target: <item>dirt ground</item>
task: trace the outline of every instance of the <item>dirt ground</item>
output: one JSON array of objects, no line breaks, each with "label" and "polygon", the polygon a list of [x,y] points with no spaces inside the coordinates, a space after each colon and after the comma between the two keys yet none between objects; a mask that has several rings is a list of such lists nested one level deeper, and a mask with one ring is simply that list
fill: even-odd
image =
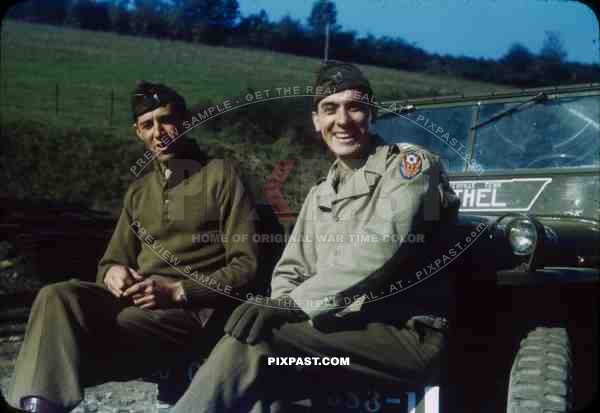
[{"label": "dirt ground", "polygon": [[[159,413],[156,402],[157,389],[155,384],[138,381],[125,382],[111,382],[86,389],[85,400],[72,412],[77,413]],[[0,337],[0,387],[6,396],[14,366],[14,360],[22,341],[22,336]]]},{"label": "dirt ground", "polygon": [[[125,382],[112,382],[86,389],[85,400],[73,411],[77,413],[159,413],[156,400],[157,388],[155,384],[138,381]],[[5,241],[0,241],[0,300],[2,300],[2,295],[34,290],[41,287],[42,283],[30,270],[26,259],[15,254],[14,247]],[[0,335],[0,387],[6,396],[14,368],[14,362],[23,339],[21,332],[25,329],[23,323],[13,323],[5,321],[0,323],[1,331],[7,332],[7,328],[14,332]]]}]

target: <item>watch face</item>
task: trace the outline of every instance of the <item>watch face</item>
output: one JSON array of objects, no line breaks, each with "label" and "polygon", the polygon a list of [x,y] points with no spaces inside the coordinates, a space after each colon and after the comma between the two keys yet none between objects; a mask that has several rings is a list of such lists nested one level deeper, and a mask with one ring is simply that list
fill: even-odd
[{"label": "watch face", "polygon": [[175,294],[174,293],[176,303],[183,305],[187,304],[188,303],[187,296],[186,297],[185,291],[182,285],[178,284]]}]

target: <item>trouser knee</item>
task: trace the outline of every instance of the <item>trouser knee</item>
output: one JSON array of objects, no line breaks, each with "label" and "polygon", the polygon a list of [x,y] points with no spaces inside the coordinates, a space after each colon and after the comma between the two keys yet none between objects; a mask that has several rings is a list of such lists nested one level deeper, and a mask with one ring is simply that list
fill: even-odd
[{"label": "trouser knee", "polygon": [[232,371],[245,371],[247,372],[256,371],[260,368],[261,360],[265,358],[270,352],[268,348],[264,343],[260,343],[253,345],[246,344],[226,334],[217,344],[210,355],[209,359],[214,367],[218,367],[218,370],[225,375]]},{"label": "trouser knee", "polygon": [[122,330],[129,331],[144,330],[154,323],[158,323],[161,321],[156,319],[156,317],[151,316],[149,312],[137,307],[133,306],[131,307],[127,307],[119,312],[116,318],[116,323]]},{"label": "trouser knee", "polygon": [[38,293],[34,302],[33,306],[46,305],[64,305],[73,303],[77,301],[77,292],[78,290],[76,282],[70,281],[61,282],[48,285],[42,288]]}]

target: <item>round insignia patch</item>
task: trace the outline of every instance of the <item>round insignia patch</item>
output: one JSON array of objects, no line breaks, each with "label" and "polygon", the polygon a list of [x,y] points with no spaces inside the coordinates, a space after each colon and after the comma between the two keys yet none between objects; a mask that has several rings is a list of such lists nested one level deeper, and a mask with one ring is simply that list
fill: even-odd
[{"label": "round insignia patch", "polygon": [[407,179],[411,179],[420,173],[422,169],[422,159],[419,153],[413,152],[407,152],[402,155],[400,163],[400,173],[403,178]]}]

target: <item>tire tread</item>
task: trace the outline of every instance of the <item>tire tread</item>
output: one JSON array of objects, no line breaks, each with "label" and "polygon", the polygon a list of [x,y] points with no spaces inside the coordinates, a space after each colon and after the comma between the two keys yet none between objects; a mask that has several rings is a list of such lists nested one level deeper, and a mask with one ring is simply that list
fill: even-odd
[{"label": "tire tread", "polygon": [[508,395],[507,413],[565,413],[570,410],[572,398],[572,380],[570,372],[572,366],[570,344],[566,330],[562,328],[553,328],[539,327],[532,331],[522,340],[511,370]]}]

